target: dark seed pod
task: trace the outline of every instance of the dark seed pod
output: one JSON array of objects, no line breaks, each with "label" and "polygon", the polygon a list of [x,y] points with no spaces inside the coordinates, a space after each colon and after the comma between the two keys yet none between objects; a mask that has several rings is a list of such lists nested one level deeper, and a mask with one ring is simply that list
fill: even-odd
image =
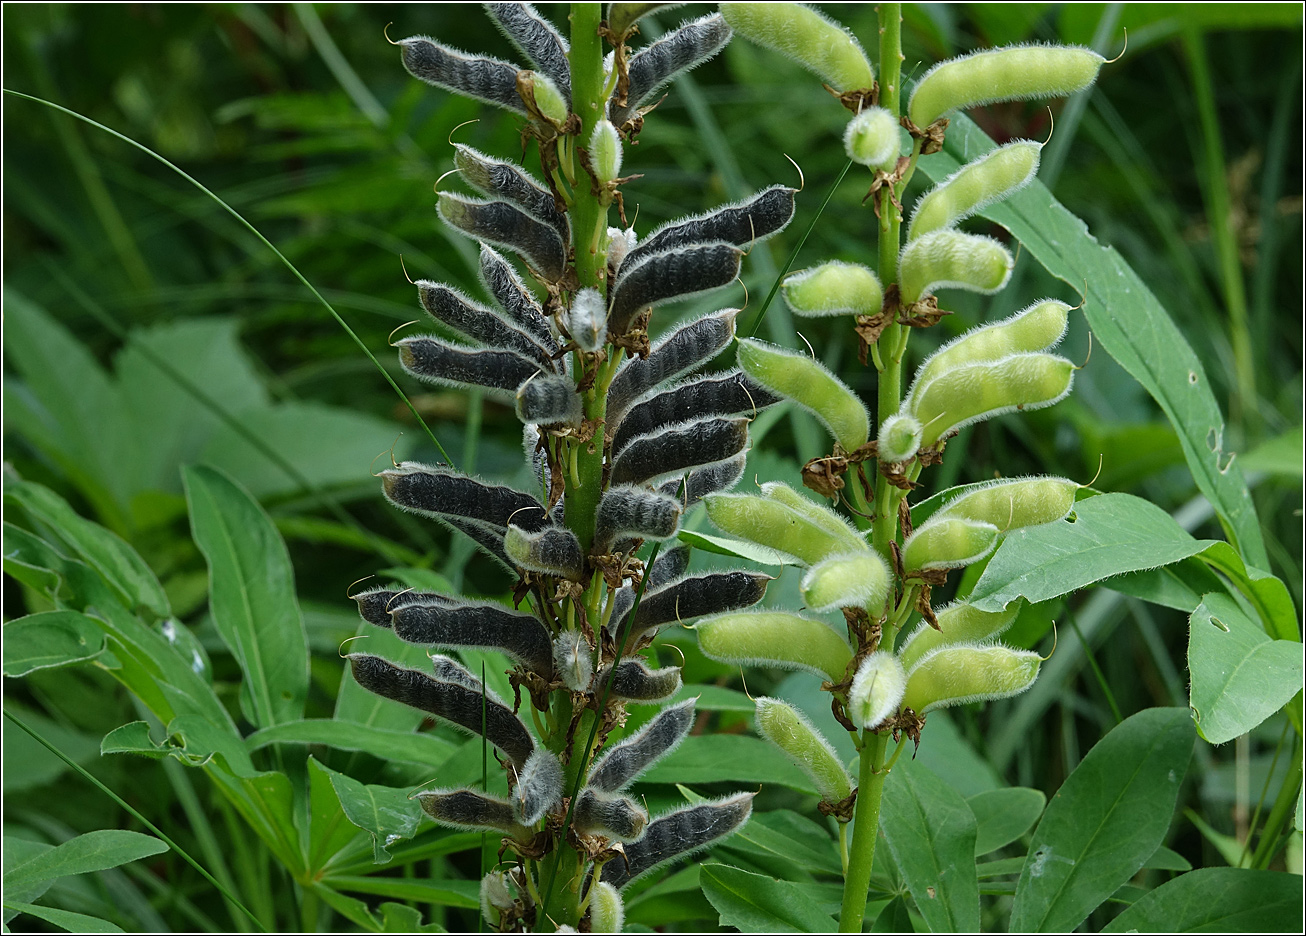
[{"label": "dark seed pod", "polygon": [[738,370],[723,374],[698,377],[646,398],[635,404],[622,416],[612,443],[612,451],[618,454],[634,437],[653,432],[666,425],[709,416],[751,415],[780,401],[781,397],[757,383]]},{"label": "dark seed pod", "polygon": [[649,669],[642,657],[632,657],[620,661],[615,668],[615,675],[611,664],[599,671],[598,685],[606,685],[611,677],[610,693],[613,697],[637,704],[644,704],[660,702],[675,694],[681,686],[680,668],[675,666],[654,670]]},{"label": "dark seed pod", "polygon": [[711,59],[730,40],[731,30],[718,12],[695,20],[687,22],[635,54],[629,61],[630,84],[625,107],[619,107],[614,100],[609,109],[609,119],[619,127],[631,116],[638,107],[677,75]]},{"label": "dark seed pod", "polygon": [[640,310],[664,301],[683,298],[728,285],[738,277],[742,250],[725,242],[676,247],[645,255],[639,264],[632,265],[628,256],[612,289],[608,319],[608,333],[619,336],[626,333],[633,319]]},{"label": "dark seed pod", "polygon": [[617,486],[609,489],[601,497],[596,516],[595,548],[605,550],[619,538],[625,537],[652,540],[662,540],[675,536],[681,513],[681,504],[673,498],[634,486]]},{"label": "dark seed pod", "polygon": [[747,821],[751,813],[753,793],[742,793],[716,801],[683,808],[651,822],[642,838],[625,846],[625,860],[613,860],[603,866],[600,880],[619,888],[652,869],[672,859],[693,853],[734,832]]},{"label": "dark seed pod", "polygon": [[486,739],[500,749],[520,770],[534,749],[534,742],[524,724],[501,702],[458,682],[439,680],[419,671],[402,668],[379,657],[363,654],[347,654],[355,680],[366,690],[444,719],[476,735],[481,735],[483,717]]},{"label": "dark seed pod", "polygon": [[506,528],[510,520],[516,526],[529,531],[540,530],[549,524],[542,504],[532,496],[509,487],[489,484],[445,467],[430,466],[414,462],[403,462],[398,467],[381,472],[385,496],[398,507],[418,513],[470,519],[481,523]]},{"label": "dark seed pod", "polygon": [[[742,476],[746,466],[746,455],[740,454],[731,459],[691,471],[686,477],[683,498],[685,510],[689,509],[707,495],[733,488]],[[675,480],[663,484],[660,491],[671,496],[679,496],[681,481]]]},{"label": "dark seed pod", "polygon": [[653,345],[647,358],[633,358],[616,374],[609,388],[608,418],[614,426],[637,399],[663,382],[670,380],[710,361],[726,348],[734,338],[736,319],[740,310],[727,308],[686,322]]},{"label": "dark seed pod", "polygon": [[516,414],[523,423],[551,426],[560,425],[578,427],[583,419],[582,400],[570,376],[557,374],[542,374],[529,379],[518,388],[516,395]]},{"label": "dark seed pod", "polygon": [[460,170],[465,181],[484,194],[496,199],[508,201],[534,218],[551,226],[566,244],[571,238],[570,225],[565,214],[558,211],[552,193],[524,169],[515,163],[494,159],[464,144],[455,144],[455,164]]},{"label": "dark seed pod", "polygon": [[587,781],[588,788],[610,794],[625,790],[644,772],[660,759],[673,751],[688,733],[693,724],[695,700],[691,699],[665,709],[639,731],[606,751],[592,766]]},{"label": "dark seed pod", "polygon": [[748,199],[724,206],[694,217],[672,221],[655,230],[627,254],[625,263],[635,264],[650,254],[675,247],[712,242],[723,242],[745,247],[779,232],[792,220],[795,208],[794,200],[797,190],[781,185],[775,185]]},{"label": "dark seed pod", "polygon": [[573,532],[563,527],[550,526],[535,532],[528,532],[514,523],[509,526],[504,542],[505,551],[515,567],[544,574],[555,575],[575,581],[581,580],[584,568],[584,559],[579,541]]},{"label": "dark seed pod", "polygon": [[564,778],[563,769],[556,755],[543,747],[534,751],[520,770],[512,800],[514,813],[518,821],[524,825],[531,826],[540,820],[548,810],[560,802],[564,793]]},{"label": "dark seed pod", "polygon": [[625,617],[627,613],[633,605],[635,597],[635,589],[630,586],[625,586],[615,591],[612,598],[612,612],[607,617],[607,631],[614,636],[619,636],[618,627]]},{"label": "dark seed pod", "polygon": [[457,290],[444,284],[419,279],[417,285],[422,306],[433,318],[468,338],[500,350],[517,352],[552,370],[551,351],[526,332],[493,310],[478,304]]},{"label": "dark seed pod", "polygon": [[698,617],[749,607],[761,600],[772,577],[759,572],[745,571],[730,571],[713,573],[681,579],[645,595],[638,607],[631,632],[632,639],[639,635],[667,624],[691,620]]},{"label": "dark seed pod", "polygon": [[401,364],[408,373],[424,381],[462,388],[472,386],[511,392],[544,367],[540,362],[529,359],[511,351],[456,346],[434,336],[416,336],[402,339],[396,343]]},{"label": "dark seed pod", "polygon": [[680,578],[687,571],[690,558],[690,546],[681,544],[661,551],[657,559],[648,570],[646,574],[647,582],[645,589],[653,590],[672,581]]},{"label": "dark seed pod", "polygon": [[659,477],[731,459],[745,449],[748,443],[748,420],[743,418],[711,418],[689,423],[676,424],[657,433],[641,436],[631,441],[615,460],[611,477],[613,484],[633,484],[646,482]]},{"label": "dark seed pod", "polygon": [[454,600],[432,603],[419,596],[405,596],[391,606],[394,633],[402,640],[415,644],[454,648],[461,647],[486,647],[500,650],[517,662],[547,677],[551,671],[552,656],[549,636],[542,623],[532,615],[515,612],[493,603]]},{"label": "dark seed pod", "polygon": [[442,191],[437,208],[440,217],[451,226],[477,239],[511,249],[517,253],[541,276],[550,282],[558,282],[565,271],[567,248],[557,231],[549,225],[536,219],[508,202],[473,199]]},{"label": "dark seed pod", "polygon": [[623,842],[632,842],[642,834],[648,823],[648,815],[644,808],[630,798],[619,795],[606,795],[591,788],[585,788],[578,796],[573,813],[573,826],[582,834],[597,835]]},{"label": "dark seed pod", "polygon": [[517,91],[516,78],[519,67],[510,63],[487,57],[472,56],[457,50],[440,45],[428,38],[418,36],[399,41],[404,66],[411,75],[432,85],[526,115],[527,111]]},{"label": "dark seed pod", "polygon": [[396,598],[403,596],[405,601],[411,600],[433,604],[449,602],[453,600],[437,593],[421,592],[390,586],[379,586],[351,596],[358,604],[361,617],[367,622],[379,627],[388,628],[392,626],[390,611],[393,603],[397,605]]},{"label": "dark seed pod", "polygon": [[499,305],[503,308],[509,319],[530,333],[540,345],[555,354],[559,348],[540,305],[522,282],[508,261],[490,246],[482,243],[480,247],[479,269],[481,280]]},{"label": "dark seed pod", "polygon": [[537,69],[553,80],[569,102],[571,97],[570,82],[569,44],[552,24],[545,20],[530,3],[486,3],[485,8],[500,29],[513,45],[533,63]]},{"label": "dark seed pod", "polygon": [[523,841],[531,837],[532,833],[516,821],[512,805],[507,801],[468,789],[423,791],[416,795],[423,810],[437,823],[471,831],[490,829],[501,831]]},{"label": "dark seed pod", "polygon": [[429,657],[433,673],[438,680],[449,682],[454,682],[466,687],[479,695],[483,692],[487,698],[502,704],[502,699],[495,693],[487,687],[463,665],[451,657],[440,654],[436,654]]}]

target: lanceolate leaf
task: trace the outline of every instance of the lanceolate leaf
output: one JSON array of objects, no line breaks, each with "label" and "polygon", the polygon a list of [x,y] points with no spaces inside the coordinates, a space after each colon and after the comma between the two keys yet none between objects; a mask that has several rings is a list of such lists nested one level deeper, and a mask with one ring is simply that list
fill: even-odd
[{"label": "lanceolate leaf", "polygon": [[105,633],[95,621],[75,611],[57,610],[30,615],[3,624],[3,673],[9,677],[21,676],[38,669],[62,666],[97,657],[105,647]]},{"label": "lanceolate leaf", "polygon": [[128,862],[158,854],[168,850],[168,846],[157,838],[139,833],[125,830],[101,830],[82,834],[48,851],[43,852],[25,862],[5,868],[3,882],[6,891],[24,887],[40,881],[117,867]]},{"label": "lanceolate leaf", "polygon": [[748,932],[834,932],[837,924],[801,883],[779,880],[725,865],[712,863],[704,865],[700,877],[705,895],[719,914],[720,924]]},{"label": "lanceolate leaf", "polygon": [[1298,932],[1302,917],[1302,885],[1301,876],[1282,872],[1231,868],[1206,868],[1193,871],[1164,883],[1135,902],[1102,930],[1108,933],[1146,932],[1242,932],[1247,933]]}]

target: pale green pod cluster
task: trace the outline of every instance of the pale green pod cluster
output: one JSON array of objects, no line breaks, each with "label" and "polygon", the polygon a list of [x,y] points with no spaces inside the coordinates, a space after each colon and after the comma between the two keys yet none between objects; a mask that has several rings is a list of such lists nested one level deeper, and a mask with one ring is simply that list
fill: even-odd
[{"label": "pale green pod cluster", "polygon": [[903,566],[908,576],[917,571],[958,568],[973,564],[986,556],[996,547],[1000,533],[993,524],[953,517],[933,517],[905,540],[902,550]]},{"label": "pale green pod cluster", "polygon": [[796,3],[766,3],[733,2],[719,4],[720,12],[734,31],[755,43],[793,59],[839,92],[868,89],[874,84],[874,71],[861,46],[850,33],[812,8]]},{"label": "pale green pod cluster", "polygon": [[926,72],[917,83],[908,105],[908,114],[913,123],[922,129],[951,111],[998,101],[1065,96],[1087,88],[1096,78],[1105,58],[1088,48],[1073,46],[1022,45],[987,50],[943,61]]},{"label": "pale green pod cluster", "polygon": [[763,544],[794,557],[807,565],[816,565],[832,555],[870,550],[863,538],[840,517],[783,485],[766,485],[762,496],[736,493],[714,493],[704,498],[709,519],[722,531],[740,538]]},{"label": "pale green pod cluster", "polygon": [[1056,404],[1070,392],[1075,368],[1072,362],[1058,356],[1044,353],[1020,353],[994,361],[984,361],[952,367],[925,384],[908,404],[912,413],[924,426],[922,445],[931,445],[948,432],[977,421],[1019,409],[1037,409]]},{"label": "pale green pod cluster", "polygon": [[788,307],[798,316],[817,317],[851,315],[873,315],[881,311],[883,304],[883,289],[877,275],[866,266],[840,261],[829,261],[820,265],[788,276],[782,283],[782,293]]},{"label": "pale green pod cluster", "polygon": [[782,751],[787,758],[811,778],[822,800],[829,803],[837,803],[852,795],[852,780],[831,744],[805,715],[787,703],[773,698],[761,697],[756,700],[756,727],[759,735]]},{"label": "pale green pod cluster", "polygon": [[869,438],[870,420],[865,407],[853,391],[819,362],[808,356],[754,339],[739,339],[738,361],[741,368],[747,375],[768,389],[793,400],[816,416],[845,451],[852,452],[864,445]]},{"label": "pale green pod cluster", "polygon": [[1023,602],[1018,599],[997,613],[981,611],[965,601],[951,603],[937,612],[937,629],[924,620],[904,640],[898,651],[898,657],[909,672],[925,654],[944,645],[957,643],[978,644],[995,638],[1004,632],[1014,623]]},{"label": "pale green pod cluster", "polygon": [[731,612],[703,619],[695,627],[700,649],[710,659],[733,665],[767,666],[811,672],[834,682],[840,681],[853,653],[845,639],[824,622],[789,612],[768,611],[764,612]]},{"label": "pale green pod cluster", "polygon": [[616,887],[606,882],[598,882],[592,885],[589,897],[590,905],[589,913],[590,925],[589,931],[593,933],[622,933],[624,925],[624,904],[620,893]]},{"label": "pale green pod cluster", "polygon": [[945,503],[933,517],[956,517],[993,524],[1001,532],[1063,520],[1073,508],[1079,485],[1068,479],[1048,476],[996,480],[961,494]]},{"label": "pale green pod cluster", "polygon": [[896,161],[899,154],[900,138],[898,121],[889,110],[879,107],[868,107],[853,117],[845,130],[844,139],[845,151],[849,159],[856,163],[874,168],[890,168]]},{"label": "pale green pod cluster", "polygon": [[890,584],[889,571],[883,559],[873,551],[867,550],[858,553],[833,556],[813,566],[802,578],[801,587],[804,601],[811,610],[821,612],[847,607],[881,608],[885,602]]},{"label": "pale green pod cluster", "polygon": [[865,728],[874,729],[897,711],[903,700],[908,680],[902,664],[895,655],[887,651],[876,651],[863,659],[851,683],[846,711],[853,722]]},{"label": "pale green pod cluster", "polygon": [[881,425],[877,438],[878,454],[880,461],[888,463],[901,463],[913,457],[919,449],[923,433],[921,422],[909,413],[900,412],[885,419]]},{"label": "pale green pod cluster", "polygon": [[933,187],[918,200],[909,223],[907,237],[909,241],[939,229],[951,227],[988,205],[1008,197],[1029,183],[1037,172],[1042,144],[1025,140],[1019,140],[995,149],[986,155],[963,166],[956,172]]},{"label": "pale green pod cluster", "polygon": [[1011,697],[1025,691],[1036,679],[1041,659],[1037,653],[1015,649],[999,644],[985,645],[949,644],[925,654],[908,674],[903,704],[922,715],[933,709],[978,701],[987,701]]},{"label": "pale green pod cluster", "polygon": [[613,182],[620,176],[623,154],[620,138],[615,126],[606,119],[601,119],[596,122],[589,144],[589,155],[591,166],[597,181],[602,185]]},{"label": "pale green pod cluster", "polygon": [[1001,289],[1006,283],[1014,266],[1014,258],[1001,243],[991,237],[963,233],[952,229],[935,230],[907,243],[900,254],[899,281],[902,303],[909,306],[942,288],[958,288],[983,294],[991,294]]}]

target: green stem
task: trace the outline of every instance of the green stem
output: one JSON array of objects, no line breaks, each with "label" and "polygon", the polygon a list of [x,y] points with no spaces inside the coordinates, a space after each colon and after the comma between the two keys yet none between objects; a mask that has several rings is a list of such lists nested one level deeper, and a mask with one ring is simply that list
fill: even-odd
[{"label": "green stem", "polygon": [[873,864],[882,795],[887,772],[881,769],[889,735],[872,733],[868,730],[863,732],[863,743],[859,770],[858,793],[855,808],[853,842],[844,887],[839,926],[840,933],[861,932]]},{"label": "green stem", "polygon": [[1291,820],[1292,812],[1296,804],[1303,776],[1303,752],[1302,741],[1299,736],[1295,742],[1287,773],[1261,833],[1261,837],[1251,863],[1252,868],[1265,870],[1277,851],[1284,828]]}]

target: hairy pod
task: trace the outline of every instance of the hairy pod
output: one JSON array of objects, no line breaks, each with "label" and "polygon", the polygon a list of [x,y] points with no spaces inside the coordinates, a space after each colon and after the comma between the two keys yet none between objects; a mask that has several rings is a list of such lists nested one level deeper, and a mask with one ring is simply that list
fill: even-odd
[{"label": "hairy pod", "polygon": [[649,540],[664,540],[673,537],[678,529],[681,513],[681,504],[673,498],[632,485],[618,485],[610,488],[602,494],[597,511],[595,537],[596,548],[605,550],[619,538],[635,538]]},{"label": "hairy pod", "polygon": [[493,199],[507,201],[537,220],[545,223],[555,231],[564,243],[570,242],[570,224],[566,215],[558,210],[551,192],[522,167],[509,161],[495,159],[463,144],[455,144],[455,165],[461,172],[462,178],[479,191]]},{"label": "hairy pod", "polygon": [[789,612],[767,611],[763,612],[732,612],[702,620],[695,626],[701,651],[711,659],[734,665],[767,666],[810,672],[834,682],[840,681],[852,655],[847,641],[824,622]]},{"label": "hairy pod", "polygon": [[738,277],[742,252],[737,246],[726,243],[709,243],[670,248],[642,256],[637,263],[628,255],[611,290],[608,323],[609,334],[624,335],[635,316],[643,309],[668,300],[685,298],[728,285]]},{"label": "hairy pod", "polygon": [[785,228],[794,216],[796,190],[782,185],[774,185],[756,195],[738,202],[720,206],[703,214],[666,223],[652,232],[637,246],[628,253],[627,259],[632,265],[653,254],[670,249],[715,242],[723,242],[741,248],[767,238]]},{"label": "hairy pod", "polygon": [[600,880],[620,889],[639,876],[673,859],[699,851],[739,829],[751,815],[753,793],[744,793],[676,810],[651,822],[641,838],[625,846],[625,862],[619,859],[607,862],[602,869]]},{"label": "hairy pod", "polygon": [[651,671],[642,658],[632,657],[619,661],[614,667],[610,664],[598,673],[597,686],[610,685],[610,693],[612,697],[636,704],[650,704],[664,701],[676,693],[681,685],[680,667],[673,666]]},{"label": "hairy pod", "polygon": [[1042,144],[1024,139],[1000,147],[965,165],[929,190],[917,201],[909,224],[907,237],[909,241],[939,229],[950,227],[988,205],[1008,197],[1027,185],[1037,172]]},{"label": "hairy pod", "polygon": [[480,679],[475,676],[459,662],[451,657],[441,654],[431,654],[429,659],[435,678],[440,681],[457,683],[471,690],[479,696],[483,694],[488,698],[502,705],[502,701],[496,693],[484,686]]},{"label": "hairy pod", "polygon": [[420,603],[436,605],[453,603],[454,599],[437,593],[421,592],[390,586],[378,586],[358,593],[352,597],[357,602],[361,617],[366,621],[376,626],[389,629],[393,624],[390,614],[392,603],[404,603],[394,601],[402,595],[405,603],[410,600]]},{"label": "hairy pod", "polygon": [[611,476],[612,484],[637,484],[652,481],[660,477],[732,459],[748,446],[748,418],[708,418],[691,422],[675,424],[659,432],[638,437],[630,442],[614,460]]},{"label": "hairy pod", "polygon": [[899,279],[902,301],[909,306],[942,288],[957,288],[984,294],[995,293],[1006,284],[1014,264],[1013,256],[1001,243],[991,237],[963,233],[952,229],[941,229],[925,235],[907,243],[900,254]]},{"label": "hairy pod", "polygon": [[550,357],[551,351],[531,335],[493,310],[476,303],[456,289],[443,284],[420,279],[416,284],[422,306],[430,316],[469,339],[489,345],[495,349],[516,352],[551,370],[553,366]]},{"label": "hairy pod", "polygon": [[607,312],[605,300],[596,288],[588,287],[575,294],[571,305],[564,314],[564,321],[567,331],[582,351],[593,353],[601,349],[605,342],[607,327],[606,318]]},{"label": "hairy pod", "polygon": [[425,465],[417,462],[403,462],[398,467],[381,472],[384,495],[399,508],[426,515],[463,518],[504,528],[510,522],[527,531],[541,530],[549,524],[543,505],[531,495],[506,486],[494,485],[457,472],[447,467]]},{"label": "hairy pod", "polygon": [[567,688],[576,692],[588,691],[593,673],[592,650],[580,631],[569,630],[559,633],[553,642],[553,665],[559,677]]},{"label": "hairy pod", "polygon": [[449,599],[431,603],[425,595],[408,593],[388,607],[396,636],[409,643],[450,648],[465,647],[486,647],[502,651],[516,662],[547,677],[552,668],[552,653],[548,633],[543,624],[532,615],[515,612],[496,604]]},{"label": "hairy pod", "polygon": [[800,582],[804,601],[811,610],[821,612],[847,607],[882,608],[890,585],[889,571],[882,558],[875,551],[864,550],[856,553],[833,556],[811,567]]},{"label": "hairy pod", "polygon": [[562,91],[547,75],[532,71],[523,71],[518,74],[517,79],[518,89],[523,99],[529,101],[528,110],[534,110],[557,131],[563,130],[570,114],[570,104],[568,98]]},{"label": "hairy pod", "polygon": [[767,585],[774,578],[759,572],[743,571],[716,572],[680,579],[645,594],[640,603],[631,627],[631,639],[650,630],[675,622],[683,622],[707,615],[736,610],[754,605],[764,596]]},{"label": "hairy pod", "polygon": [[873,729],[881,724],[898,709],[903,699],[907,680],[904,669],[897,657],[890,652],[881,650],[868,655],[860,664],[851,684],[846,711],[851,720],[862,727]]},{"label": "hairy pod", "polygon": [[618,371],[609,387],[608,418],[614,426],[637,399],[660,384],[675,378],[710,361],[728,346],[735,336],[736,319],[740,310],[727,308],[687,321],[653,344],[647,358],[632,358]]},{"label": "hairy pod", "polygon": [[624,925],[624,905],[620,894],[613,885],[601,881],[593,885],[589,898],[590,902],[589,917],[590,925],[589,930],[593,933],[622,933]]},{"label": "hairy pod", "polygon": [[582,400],[571,377],[561,374],[540,374],[527,379],[516,391],[515,406],[517,416],[523,423],[544,426],[561,426],[578,427],[584,418]]},{"label": "hairy pod", "polygon": [[877,440],[879,460],[888,463],[901,463],[913,457],[919,449],[923,434],[923,428],[919,421],[909,413],[900,412],[887,417],[881,425]]},{"label": "hairy pod", "polygon": [[1049,523],[1064,519],[1072,510],[1079,485],[1067,479],[1048,476],[994,480],[948,500],[934,516],[954,517],[991,523],[1004,533],[1012,529]]},{"label": "hairy pod", "polygon": [[515,567],[538,573],[558,576],[579,582],[583,576],[584,559],[579,541],[574,533],[565,527],[551,526],[532,532],[514,523],[508,525],[504,543],[505,552]]},{"label": "hairy pod", "polygon": [[618,126],[622,125],[657,91],[678,75],[711,59],[727,44],[732,32],[720,14],[714,13],[695,20],[686,22],[633,55],[628,62],[629,86],[624,106],[614,97],[608,108],[609,119]]},{"label": "hairy pod", "polygon": [[987,701],[1011,697],[1025,691],[1036,679],[1041,660],[1036,652],[1018,650],[999,644],[980,645],[948,644],[924,654],[908,674],[904,705],[921,714],[939,708],[979,701]]},{"label": "hairy pod", "polygon": [[831,435],[846,452],[853,452],[869,440],[869,418],[865,407],[849,387],[832,374],[823,364],[806,355],[753,339],[741,339],[738,343],[738,363],[748,376],[772,391],[790,399],[814,414]]},{"label": "hairy pod", "polygon": [[829,261],[820,265],[789,276],[783,282],[782,293],[786,303],[794,314],[807,317],[816,317],[850,315],[873,315],[881,311],[883,304],[883,292],[881,284],[875,273],[863,265],[838,261]]},{"label": "hairy pod", "polygon": [[854,116],[850,121],[845,131],[844,140],[845,151],[849,159],[856,163],[874,168],[890,168],[896,163],[900,147],[899,125],[895,116],[886,109],[879,107],[869,107]]},{"label": "hairy pod", "polygon": [[813,500],[802,493],[780,482],[768,482],[760,486],[760,493],[767,499],[778,502],[801,514],[804,518],[826,531],[833,539],[841,544],[842,551],[853,553],[868,550],[862,534],[843,517],[833,510]]},{"label": "hairy pod", "polygon": [[[605,607],[606,631],[616,637],[620,636],[619,626],[634,603],[635,595],[635,589],[628,585],[616,590],[610,600],[610,611]],[[627,645],[631,645],[631,641],[627,641]]]},{"label": "hairy pod", "polygon": [[741,453],[730,459],[711,465],[696,469],[687,475],[684,496],[685,509],[695,505],[707,495],[728,490],[734,487],[742,476],[746,466],[746,454]]},{"label": "hairy pod", "polygon": [[1044,353],[1020,353],[998,360],[955,366],[943,372],[922,387],[915,397],[906,401],[912,413],[923,426],[922,445],[931,445],[947,432],[978,421],[1016,410],[1033,410],[1053,405],[1068,395],[1072,386],[1075,367],[1072,362],[1058,356]]},{"label": "hairy pod", "polygon": [[787,703],[773,698],[761,697],[756,700],[756,728],[759,735],[778,748],[794,764],[810,777],[823,801],[829,803],[837,803],[849,797],[852,791],[852,782],[847,770],[830,743],[805,715]]},{"label": "hairy pod", "polygon": [[962,365],[1000,360],[1012,354],[1046,351],[1058,344],[1066,332],[1070,307],[1057,300],[1048,299],[1036,302],[1007,318],[971,329],[941,346],[923,361],[917,372],[907,398],[913,403],[918,399],[921,390],[939,375]]},{"label": "hairy pod", "polygon": [[497,26],[515,47],[533,63],[538,70],[550,78],[570,101],[570,81],[569,44],[556,28],[539,14],[531,3],[488,3],[484,6]]},{"label": "hairy pod", "polygon": [[848,31],[812,8],[795,3],[762,3],[733,2],[719,4],[723,16],[735,31],[757,44],[791,58],[839,92],[870,89],[875,81],[872,67],[859,43]]},{"label": "hairy pod", "polygon": [[501,391],[513,392],[523,382],[543,369],[544,365],[512,351],[457,346],[433,336],[413,336],[396,342],[401,364],[406,372],[426,382],[464,388],[471,386]]},{"label": "hairy pod", "polygon": [[935,516],[915,531],[905,541],[902,548],[903,566],[908,576],[919,571],[956,568],[970,565],[984,558],[996,547],[1000,534],[998,528],[992,524],[959,518]]},{"label": "hairy pod", "polygon": [[949,112],[998,101],[1067,96],[1092,85],[1105,59],[1091,49],[1074,46],[1025,45],[991,49],[940,62],[924,74],[916,85],[908,105],[909,116],[916,125],[923,128]]},{"label": "hairy pod", "polygon": [[480,890],[480,904],[482,915],[488,924],[497,928],[501,925],[503,912],[511,910],[515,907],[515,899],[508,886],[509,876],[499,871],[490,871],[482,879]]},{"label": "hairy pod", "polygon": [[525,826],[534,826],[551,809],[560,802],[565,792],[563,768],[556,755],[545,748],[538,748],[529,757],[520,769],[512,799],[514,814],[518,821]]},{"label": "hairy pod", "polygon": [[481,735],[483,719],[486,739],[499,748],[520,769],[534,749],[534,742],[524,724],[500,701],[459,682],[436,679],[419,671],[399,667],[379,657],[363,654],[347,654],[355,680],[369,691],[439,717],[475,735]]},{"label": "hairy pod", "polygon": [[540,305],[522,282],[506,259],[490,246],[482,243],[480,247],[479,270],[480,277],[487,289],[506,313],[509,319],[532,335],[536,342],[553,354],[559,350],[548,321]]},{"label": "hairy pod", "polygon": [[599,792],[611,794],[623,791],[655,763],[675,749],[688,733],[693,723],[695,698],[666,708],[636,733],[605,751],[592,765],[587,780],[588,787]]},{"label": "hairy pod", "polygon": [[738,370],[720,374],[697,377],[650,396],[635,404],[620,418],[612,444],[612,451],[617,454],[635,437],[654,432],[664,425],[710,416],[752,415],[782,399]]},{"label": "hairy pod", "polygon": [[691,549],[688,545],[678,544],[662,550],[655,561],[647,570],[645,588],[651,591],[682,577],[688,569]]},{"label": "hairy pod", "polygon": [[620,175],[623,153],[619,135],[612,123],[606,120],[599,120],[595,124],[589,143],[589,154],[596,181],[601,185],[606,185],[615,181]]},{"label": "hairy pod", "polygon": [[616,841],[629,842],[639,838],[648,824],[648,815],[646,810],[629,797],[602,793],[588,786],[578,795],[573,814],[574,827],[581,833],[592,835],[600,835]]},{"label": "hairy pod", "polygon": [[549,282],[558,282],[565,272],[567,245],[552,226],[535,218],[508,202],[473,199],[447,192],[440,192],[437,213],[449,225],[477,239],[516,251],[532,269]]},{"label": "hairy pod", "polygon": [[808,565],[814,565],[833,555],[868,549],[864,541],[846,525],[840,534],[826,518],[817,517],[814,511],[800,510],[774,499],[756,495],[723,493],[710,495],[704,498],[710,520],[722,531],[740,538],[763,544],[792,556]]},{"label": "hairy pod", "polygon": [[512,806],[508,801],[469,789],[425,791],[418,793],[417,798],[422,809],[436,822],[440,824],[470,831],[495,830],[505,833],[521,842],[531,839],[532,833],[517,822]]},{"label": "hairy pod", "polygon": [[904,668],[910,671],[926,653],[946,644],[966,643],[978,645],[997,637],[1009,628],[1018,616],[1022,601],[1011,602],[1003,611],[993,612],[980,611],[965,601],[956,601],[937,611],[937,629],[924,621],[906,637],[897,653]]},{"label": "hairy pod", "polygon": [[526,109],[517,91],[516,78],[519,68],[514,64],[484,56],[475,56],[438,44],[426,37],[407,38],[399,42],[404,67],[411,75],[431,85],[526,115]]},{"label": "hairy pod", "polygon": [[607,264],[613,271],[618,270],[629,252],[636,246],[638,239],[633,228],[623,230],[615,227],[607,227],[608,246],[606,256]]}]

